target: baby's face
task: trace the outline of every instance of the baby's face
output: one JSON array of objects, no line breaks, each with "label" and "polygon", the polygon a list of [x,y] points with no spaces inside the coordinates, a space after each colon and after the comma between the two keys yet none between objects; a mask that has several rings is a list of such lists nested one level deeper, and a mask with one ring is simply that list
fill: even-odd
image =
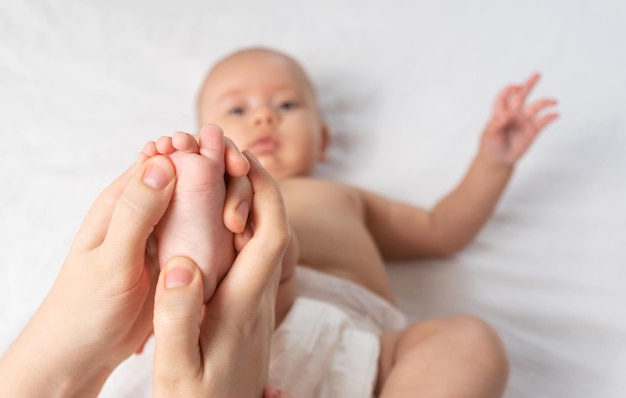
[{"label": "baby's face", "polygon": [[323,157],[326,143],[326,129],[320,118],[313,91],[303,71],[290,60],[274,53],[261,51],[251,51],[238,54],[219,64],[208,77],[199,98],[199,117],[201,124],[212,123],[219,125],[230,139],[242,150],[248,149],[254,154],[273,177],[277,179],[307,175],[312,172],[316,162]]}]

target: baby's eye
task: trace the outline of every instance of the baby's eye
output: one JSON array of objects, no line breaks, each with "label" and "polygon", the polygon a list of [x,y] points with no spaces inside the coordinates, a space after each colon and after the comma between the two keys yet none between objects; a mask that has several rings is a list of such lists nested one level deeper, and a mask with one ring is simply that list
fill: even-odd
[{"label": "baby's eye", "polygon": [[299,105],[294,101],[285,101],[281,103],[280,102],[279,109],[282,111],[286,111],[291,110],[297,107]]},{"label": "baby's eye", "polygon": [[232,107],[228,112],[229,115],[238,116],[239,116],[243,115],[244,111],[245,110],[241,107]]}]

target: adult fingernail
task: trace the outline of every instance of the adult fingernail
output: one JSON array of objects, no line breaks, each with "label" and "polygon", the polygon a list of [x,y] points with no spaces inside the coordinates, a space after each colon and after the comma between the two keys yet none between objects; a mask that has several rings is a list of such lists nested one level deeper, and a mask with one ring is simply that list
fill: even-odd
[{"label": "adult fingernail", "polygon": [[189,286],[193,280],[194,274],[194,270],[191,264],[188,261],[172,260],[166,265],[165,284],[165,288],[175,288]]},{"label": "adult fingernail", "polygon": [[173,171],[171,165],[162,163],[168,161],[162,157],[154,157],[150,162],[143,176],[143,182],[148,186],[156,190],[161,190],[165,188],[173,178]]}]

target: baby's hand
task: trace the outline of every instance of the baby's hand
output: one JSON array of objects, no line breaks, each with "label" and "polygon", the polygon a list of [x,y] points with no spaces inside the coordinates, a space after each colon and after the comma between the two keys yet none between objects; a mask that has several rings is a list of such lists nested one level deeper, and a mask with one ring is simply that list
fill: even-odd
[{"label": "baby's hand", "polygon": [[535,73],[522,85],[512,85],[505,88],[496,100],[492,117],[482,136],[480,151],[481,155],[487,156],[506,165],[514,165],[525,152],[538,134],[551,122],[558,118],[558,113],[554,112],[542,114],[545,109],[557,104],[556,99],[543,98],[526,105],[527,96],[540,78],[539,73]]}]

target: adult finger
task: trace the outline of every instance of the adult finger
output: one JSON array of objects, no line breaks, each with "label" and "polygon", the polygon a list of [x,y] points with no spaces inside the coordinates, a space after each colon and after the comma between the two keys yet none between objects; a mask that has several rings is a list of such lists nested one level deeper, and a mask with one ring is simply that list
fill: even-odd
[{"label": "adult finger", "polygon": [[231,176],[236,177],[241,177],[246,176],[250,168],[250,164],[248,160],[240,151],[233,141],[229,137],[224,137],[225,147],[225,161],[226,173]]},{"label": "adult finger", "polygon": [[162,217],[168,207],[176,180],[174,167],[166,156],[155,156],[144,163],[141,167],[130,179],[115,205],[104,241],[102,245],[107,253],[114,253],[118,261],[111,261],[112,265],[127,264],[136,264],[145,254],[146,242],[154,227]]},{"label": "adult finger", "polygon": [[235,250],[238,254],[252,237],[253,233],[252,223],[249,218],[246,224],[242,233],[238,233],[234,235],[234,242],[233,240]]},{"label": "adult finger", "polygon": [[253,193],[251,183],[247,176],[243,177],[232,177],[228,179],[223,216],[225,225],[232,233],[240,234],[244,232],[251,206]]},{"label": "adult finger", "polygon": [[117,178],[98,196],[85,218],[77,234],[73,245],[81,250],[87,251],[99,246],[103,241],[107,231],[115,205],[132,176],[140,169],[142,162],[137,162],[131,166],[121,175]]},{"label": "adult finger", "polygon": [[281,261],[289,240],[289,232],[284,205],[277,184],[254,158],[247,154],[250,165],[249,176],[253,191],[251,218],[254,229],[253,235],[237,256],[230,270],[218,286],[212,299],[206,304],[204,318],[201,327],[201,346],[205,355],[213,353],[205,359],[205,364],[210,370],[212,362],[219,369],[223,368],[219,358],[228,358],[230,363],[239,364],[237,373],[223,372],[225,385],[235,382],[242,386],[241,394],[231,396],[243,396],[243,390],[247,391],[246,397],[253,391],[260,396],[267,378],[271,337],[274,329],[276,294],[279,282]]},{"label": "adult finger", "polygon": [[277,184],[252,155],[246,153],[251,165],[248,175],[253,188],[252,207],[252,215],[253,235],[237,256],[234,263],[218,289],[223,291],[228,296],[233,296],[232,300],[239,300],[242,306],[249,305],[255,306],[267,290],[271,290],[278,281],[282,259],[290,240],[290,235],[284,203]]},{"label": "adult finger", "polygon": [[201,364],[199,348],[200,324],[202,315],[203,297],[202,277],[199,268],[189,259],[185,257],[179,257],[169,260],[161,272],[157,284],[155,296],[154,316],[153,320],[155,341],[154,374],[155,383],[163,383],[167,385],[180,385],[181,381],[187,380],[197,374]]}]

